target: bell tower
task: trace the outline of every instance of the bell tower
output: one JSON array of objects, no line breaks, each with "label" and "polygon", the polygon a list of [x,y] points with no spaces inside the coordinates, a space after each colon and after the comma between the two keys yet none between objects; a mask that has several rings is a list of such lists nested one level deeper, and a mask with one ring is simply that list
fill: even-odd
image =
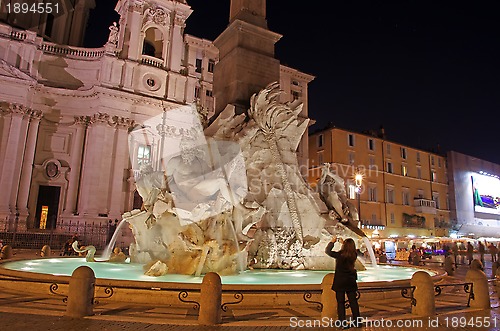
[{"label": "bell tower", "polygon": [[119,31],[117,44],[117,48],[121,50],[121,57],[125,59],[130,59],[136,61],[147,61],[159,67],[175,71],[180,71],[181,67],[183,44],[183,37],[185,22],[192,12],[190,7],[185,0],[119,0],[115,8],[116,12],[120,14]]},{"label": "bell tower", "polygon": [[215,39],[214,44],[219,50],[219,60],[214,69],[214,77],[215,115],[219,114],[229,103],[235,105],[239,114],[248,109],[251,95],[259,91],[270,83],[280,79],[280,61],[274,58],[274,45],[283,35],[268,30],[266,16],[266,0],[231,0],[230,9],[229,26]]}]

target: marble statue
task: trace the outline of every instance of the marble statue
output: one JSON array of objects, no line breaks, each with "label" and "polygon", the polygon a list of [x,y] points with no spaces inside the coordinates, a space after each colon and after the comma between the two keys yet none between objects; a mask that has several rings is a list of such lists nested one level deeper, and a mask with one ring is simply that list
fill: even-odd
[{"label": "marble statue", "polygon": [[337,220],[360,236],[366,236],[364,232],[358,228],[359,214],[356,208],[348,199],[344,180],[342,178],[331,171],[329,164],[324,164],[322,167],[321,177],[317,185],[322,200],[326,205],[330,212],[330,217]]},{"label": "marble statue", "polygon": [[118,39],[119,29],[116,22],[112,22],[114,23],[109,27],[110,32],[108,38],[108,43],[112,44],[116,46],[118,43]]},{"label": "marble statue", "polygon": [[280,92],[278,83],[273,83],[252,96],[248,112],[236,115],[235,106],[229,105],[206,128],[201,125],[195,107],[167,112],[171,119],[164,115],[160,122],[150,126],[162,129],[170,139],[167,145],[176,152],[161,156],[164,168],[154,171],[147,167],[136,180],[139,193],[143,199],[143,208],[126,213],[124,217],[132,230],[135,240],[130,249],[131,262],[143,263],[145,274],[152,276],[173,273],[200,275],[212,271],[221,274],[233,274],[249,268],[312,269],[333,270],[335,261],[324,254],[324,248],[334,232],[337,236],[358,238],[364,233],[353,224],[358,212],[346,199],[344,183],[325,169],[319,185],[322,189],[320,194],[313,192],[300,173],[296,151],[310,120],[299,117],[303,105],[297,102],[285,103],[279,101]]},{"label": "marble statue", "polygon": [[87,253],[85,258],[87,262],[96,262],[95,257],[96,250],[95,246],[91,245],[90,245],[79,247],[79,243],[76,239],[72,244],[72,247],[75,252],[80,253]]}]

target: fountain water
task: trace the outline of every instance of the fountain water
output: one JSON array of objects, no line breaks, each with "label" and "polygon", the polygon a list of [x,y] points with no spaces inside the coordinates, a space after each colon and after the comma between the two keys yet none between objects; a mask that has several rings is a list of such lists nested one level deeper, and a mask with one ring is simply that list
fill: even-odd
[{"label": "fountain water", "polygon": [[376,258],[374,253],[373,248],[370,241],[367,237],[362,237],[363,242],[364,242],[367,249],[369,253],[371,260],[372,266],[375,268],[379,267],[378,266]]},{"label": "fountain water", "polygon": [[105,248],[101,255],[100,260],[109,260],[109,259],[114,248],[119,234],[121,234],[121,230],[124,225],[127,224],[123,218],[118,224],[108,244]]}]

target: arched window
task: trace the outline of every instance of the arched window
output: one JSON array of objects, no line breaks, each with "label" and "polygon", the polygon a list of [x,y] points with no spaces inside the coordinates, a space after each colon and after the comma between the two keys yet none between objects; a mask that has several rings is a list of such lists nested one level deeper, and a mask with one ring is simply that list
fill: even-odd
[{"label": "arched window", "polygon": [[150,43],[148,41],[144,40],[142,54],[150,56],[155,57],[155,50],[154,46]]},{"label": "arched window", "polygon": [[152,56],[158,58],[162,58],[163,46],[163,35],[159,29],[153,27],[146,29],[145,35],[142,54],[145,55]]}]

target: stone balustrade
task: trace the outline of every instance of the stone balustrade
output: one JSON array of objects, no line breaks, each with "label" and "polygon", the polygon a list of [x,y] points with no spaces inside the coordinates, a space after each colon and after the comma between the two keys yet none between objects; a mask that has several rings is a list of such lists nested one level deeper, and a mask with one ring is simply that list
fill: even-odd
[{"label": "stone balustrade", "polygon": [[44,42],[38,48],[45,53],[60,55],[71,58],[76,59],[97,59],[103,56],[106,50],[103,48],[92,49],[75,47],[65,46]]}]

